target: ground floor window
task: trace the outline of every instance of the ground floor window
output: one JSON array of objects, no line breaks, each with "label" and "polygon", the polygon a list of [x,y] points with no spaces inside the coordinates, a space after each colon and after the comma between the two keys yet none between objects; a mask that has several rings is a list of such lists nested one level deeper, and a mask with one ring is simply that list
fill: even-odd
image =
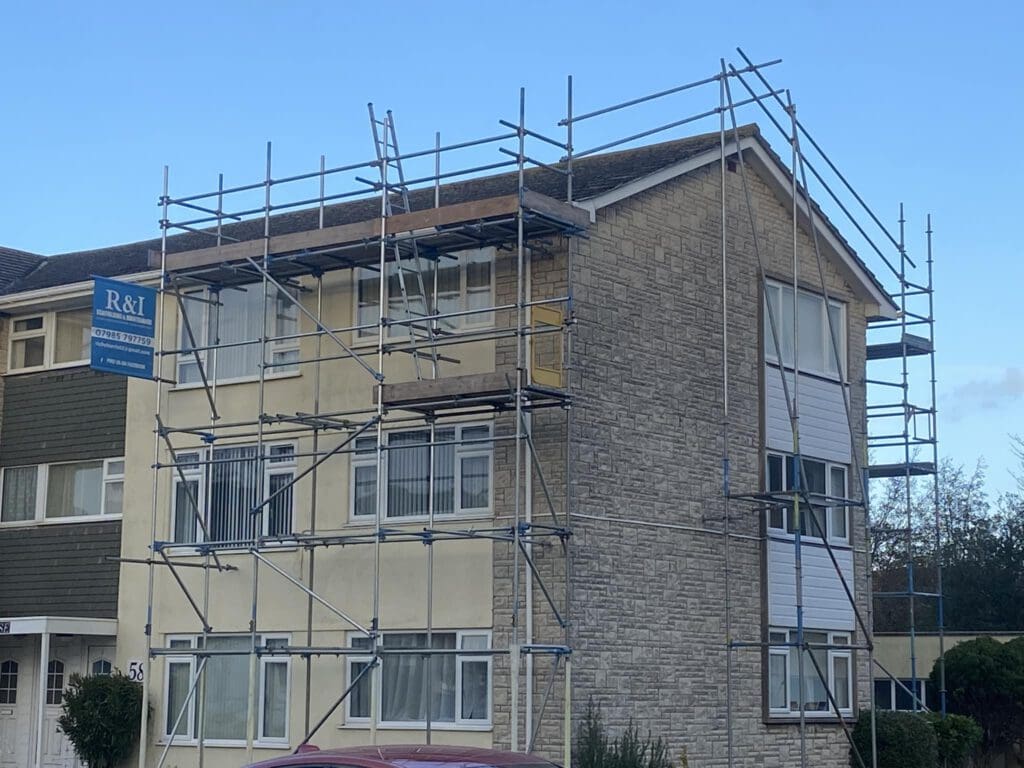
[{"label": "ground floor window", "polygon": [[[249,653],[210,656],[205,669],[205,686],[199,685],[193,697],[188,697],[200,665],[195,656],[184,653],[180,656],[167,656],[166,668],[164,732],[169,739],[173,733],[176,740],[191,741],[199,736],[199,687],[206,688],[203,703],[203,738],[212,742],[240,742],[245,741],[249,695]],[[259,704],[257,740],[263,742],[287,742],[288,700],[290,669],[289,656],[259,656]],[[221,651],[247,651],[251,646],[251,637],[247,635],[208,636],[204,643],[203,637],[177,637],[169,639],[169,648],[179,648],[184,652],[204,648]],[[268,648],[288,646],[287,636],[257,635],[257,643]]]},{"label": "ground floor window", "polygon": [[[768,658],[769,710],[773,716],[786,716],[798,713],[827,715],[834,712],[829,700],[829,690],[844,715],[852,712],[853,667],[851,649],[833,646],[849,646],[850,633],[813,630],[804,630],[804,642],[812,647],[803,651],[792,645],[798,641],[795,629],[771,629],[768,642],[781,644],[770,646]],[[804,683],[802,697],[800,685],[800,653],[804,656]],[[822,671],[820,676],[815,665]]]},{"label": "ground floor window", "polygon": [[47,671],[46,703],[49,705],[60,705],[63,701],[65,664],[59,660],[54,659],[49,661]]},{"label": "ground floor window", "polygon": [[[379,721],[383,723],[426,724],[428,702],[432,723],[450,723],[454,725],[481,726],[490,724],[491,655],[472,655],[458,652],[490,649],[490,633],[486,631],[468,631],[434,631],[429,646],[426,632],[397,632],[384,634],[381,639],[382,648],[450,650],[454,653],[435,653],[430,656],[410,654],[384,655],[379,670],[362,677],[348,698],[348,722],[368,721],[370,717],[371,674],[380,686]],[[370,657],[352,657],[349,661],[348,685],[352,683],[371,661]],[[355,647],[370,648],[369,638],[354,636],[351,643]]]},{"label": "ground floor window", "polygon": [[7,660],[0,663],[0,704],[13,705],[17,703],[18,671],[18,663],[13,660]]},{"label": "ground floor window", "polygon": [[915,687],[913,679],[903,679],[895,680],[888,678],[879,678],[874,680],[875,704],[876,708],[888,710],[915,710],[912,693],[915,689],[919,700],[916,709],[920,710],[927,706],[927,687],[925,679],[918,678]]}]

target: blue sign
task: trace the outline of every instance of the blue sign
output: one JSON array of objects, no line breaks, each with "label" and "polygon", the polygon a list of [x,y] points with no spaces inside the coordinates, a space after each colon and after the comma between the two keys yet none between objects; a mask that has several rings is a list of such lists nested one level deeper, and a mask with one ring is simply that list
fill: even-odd
[{"label": "blue sign", "polygon": [[101,277],[94,277],[91,349],[91,365],[92,369],[118,374],[151,379],[153,375],[154,346],[157,291],[152,288]]}]

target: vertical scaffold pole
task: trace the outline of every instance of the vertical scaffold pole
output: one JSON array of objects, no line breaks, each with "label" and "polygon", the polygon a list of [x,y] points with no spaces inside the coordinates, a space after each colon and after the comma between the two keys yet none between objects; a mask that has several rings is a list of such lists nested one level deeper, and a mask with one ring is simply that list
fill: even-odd
[{"label": "vertical scaffold pole", "polygon": [[945,659],[944,579],[943,568],[944,557],[940,510],[939,461],[937,429],[937,386],[935,356],[935,341],[933,251],[931,214],[928,213],[926,234],[927,260],[927,284],[930,351],[931,423],[932,457],[934,470],[933,477],[933,502],[935,521],[935,546],[937,609],[937,624],[939,644],[940,708],[942,716],[947,714],[947,701]]},{"label": "vertical scaffold pole", "polygon": [[796,320],[799,316],[799,257],[797,192],[798,140],[797,132],[796,109],[787,89],[787,109],[791,122],[792,170],[792,241],[793,339],[793,392],[790,418],[792,434],[794,475],[793,488],[795,587],[795,605],[797,629],[800,765],[805,768],[807,764],[806,739],[806,682],[805,655],[807,651],[804,634],[802,539],[803,513],[800,502],[801,492],[805,484],[800,442],[799,391],[800,387],[799,342],[799,324]]},{"label": "vertical scaffold pole", "polygon": [[727,196],[726,126],[725,122],[726,104],[726,63],[723,57],[721,64],[721,76],[719,84],[720,206],[720,221],[722,328],[722,361],[723,395],[722,438],[722,468],[724,551],[724,589],[726,673],[726,699],[725,703],[727,747],[727,766],[731,768],[734,764],[734,735],[732,721],[733,652],[731,593],[731,527],[730,510],[729,381],[728,356],[729,335],[727,293],[728,262],[727,257]]},{"label": "vertical scaffold pole", "polygon": [[380,245],[378,257],[379,280],[378,291],[379,308],[377,350],[377,369],[378,373],[376,415],[376,495],[373,594],[373,613],[370,629],[371,634],[372,662],[377,668],[369,672],[370,686],[370,741],[376,745],[378,737],[378,711],[380,704],[380,690],[382,682],[379,665],[379,645],[381,569],[381,551],[385,498],[385,487],[383,482],[384,460],[384,439],[383,420],[385,412],[384,403],[384,362],[387,331],[387,254],[388,190],[388,149],[386,141],[381,149],[380,166],[381,199],[380,206]]},{"label": "vertical scaffold pole", "polygon": [[[169,210],[169,167],[165,165],[163,169],[161,204],[161,244],[159,290],[156,311],[155,369],[156,401],[154,411],[154,423],[153,470],[150,535],[150,541],[155,543],[157,539],[157,524],[159,508],[159,473],[154,467],[160,463],[161,428],[161,409],[163,390],[163,346],[164,298],[167,285],[166,275],[167,247],[167,230]],[[146,641],[146,654],[144,662],[143,685],[138,759],[140,768],[146,768],[147,758],[150,684],[152,668],[153,628],[153,606],[155,583],[154,552],[150,552],[147,565],[147,602],[145,631]]]},{"label": "vertical scaffold pole", "polygon": [[524,205],[525,111],[525,88],[519,88],[519,108],[517,170],[518,202],[517,217],[516,336],[515,427],[514,448],[515,452],[514,499],[512,621],[510,649],[511,699],[511,751],[519,751],[519,685],[520,639],[519,625],[520,603],[520,543],[523,499],[521,486],[522,466],[522,405],[524,370],[524,261],[525,257],[524,234]]}]

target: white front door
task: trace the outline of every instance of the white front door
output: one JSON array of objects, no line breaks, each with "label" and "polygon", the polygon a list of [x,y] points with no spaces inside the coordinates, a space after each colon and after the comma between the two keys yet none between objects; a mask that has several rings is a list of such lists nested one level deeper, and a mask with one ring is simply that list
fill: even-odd
[{"label": "white front door", "polygon": [[52,643],[47,668],[46,701],[43,726],[42,763],[44,768],[80,768],[81,764],[77,758],[71,743],[59,728],[58,720],[62,714],[63,693],[69,682],[71,674],[82,673],[83,644],[81,638],[55,638]]},{"label": "white front door", "polygon": [[0,647],[0,768],[27,768],[31,763],[31,739],[33,715],[33,688],[37,679],[33,665],[33,655],[27,646],[4,645]]}]

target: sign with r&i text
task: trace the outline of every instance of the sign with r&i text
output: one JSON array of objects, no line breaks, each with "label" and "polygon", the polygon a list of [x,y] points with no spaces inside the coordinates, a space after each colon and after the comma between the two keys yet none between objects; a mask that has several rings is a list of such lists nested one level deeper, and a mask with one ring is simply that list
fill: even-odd
[{"label": "sign with r&i text", "polygon": [[154,288],[100,277],[94,277],[94,286],[91,341],[91,367],[96,370],[142,378],[153,378],[153,366],[157,292]]}]

